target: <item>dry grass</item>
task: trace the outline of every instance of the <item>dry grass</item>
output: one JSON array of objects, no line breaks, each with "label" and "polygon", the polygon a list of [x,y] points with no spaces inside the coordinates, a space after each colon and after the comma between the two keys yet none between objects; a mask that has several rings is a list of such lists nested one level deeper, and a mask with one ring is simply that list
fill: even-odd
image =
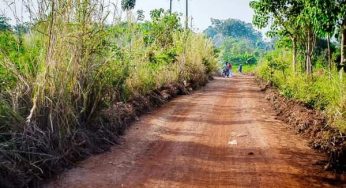
[{"label": "dry grass", "polygon": [[[146,35],[138,23],[120,23],[110,26],[105,23],[107,12],[107,6],[101,1],[84,1],[62,0],[46,1],[42,0],[46,6],[41,8],[31,32],[23,36],[21,45],[22,50],[13,50],[9,52],[7,47],[0,48],[0,77],[12,78],[0,86],[0,121],[0,187],[13,187],[34,186],[40,179],[49,177],[77,161],[83,159],[93,153],[103,152],[116,142],[116,138],[140,110],[145,108],[132,101],[140,101],[143,96],[150,106],[156,106],[150,103],[160,104],[165,101],[159,92],[163,87],[186,81],[202,85],[206,80],[208,75],[217,69],[215,57],[212,44],[202,36],[189,32],[185,32],[178,28],[165,34],[171,35],[173,40],[169,43],[165,42],[164,48],[158,45],[163,41],[155,41],[149,44],[144,40]],[[129,113],[126,105],[115,109],[113,104],[125,104],[130,101],[136,113]],[[161,21],[150,26],[171,27],[165,23],[166,18]],[[107,109],[112,109],[112,115],[106,117],[101,114]],[[156,61],[152,62],[150,54],[155,54]],[[113,116],[117,121],[111,121]]]}]

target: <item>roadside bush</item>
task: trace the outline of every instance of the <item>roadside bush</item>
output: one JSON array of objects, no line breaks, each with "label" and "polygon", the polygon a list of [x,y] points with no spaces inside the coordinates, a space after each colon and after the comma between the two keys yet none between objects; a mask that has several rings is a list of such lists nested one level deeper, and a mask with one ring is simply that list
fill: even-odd
[{"label": "roadside bush", "polygon": [[294,74],[290,68],[291,53],[281,49],[276,50],[267,54],[262,60],[256,70],[257,75],[264,79],[269,81],[278,88],[281,94],[285,96],[302,102],[311,108],[323,110],[327,116],[330,124],[345,133],[346,129],[345,122],[346,116],[344,115],[346,111],[344,92],[345,92],[345,83],[341,82],[336,71],[330,76],[323,66],[322,60],[317,61],[322,65],[315,69],[314,73],[311,77],[300,73],[299,72]]},{"label": "roadside bush", "polygon": [[[211,41],[207,39],[202,35],[194,35],[185,32],[175,36],[177,42],[175,44],[176,48],[179,49],[180,54],[177,58],[178,65],[181,69],[180,73],[180,77],[186,81],[190,81],[199,84],[203,84],[207,79],[207,75],[218,70],[218,65],[214,53],[213,45]],[[180,46],[184,46],[184,48],[178,47]]]},{"label": "roadside bush", "polygon": [[[18,36],[10,32],[0,33],[8,39],[0,38],[0,153],[0,187],[23,187],[29,185],[33,186],[41,179],[52,175],[93,153],[101,152],[108,149],[110,145],[114,144],[116,136],[122,131],[123,125],[110,125],[100,116],[101,112],[119,103],[125,103],[139,96],[143,96],[165,85],[181,83],[185,81],[200,85],[204,84],[211,73],[217,69],[216,60],[213,46],[210,41],[202,36],[189,31],[182,30],[178,16],[170,14],[161,10],[157,10],[152,13],[152,21],[143,23],[123,22],[110,26],[105,24],[104,14],[96,7],[102,7],[97,0],[90,3],[60,4],[56,8],[59,13],[47,18],[37,18],[38,22],[32,25],[31,32],[26,34],[19,40]],[[113,111],[115,117],[123,111]]]}]

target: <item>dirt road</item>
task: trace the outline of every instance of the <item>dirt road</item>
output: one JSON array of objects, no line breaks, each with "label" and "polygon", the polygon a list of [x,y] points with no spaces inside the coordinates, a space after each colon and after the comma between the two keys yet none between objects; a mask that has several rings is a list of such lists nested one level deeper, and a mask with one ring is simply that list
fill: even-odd
[{"label": "dirt road", "polygon": [[75,168],[63,174],[54,181],[50,183],[47,187],[99,188],[118,187],[237,187],[346,187],[341,181],[346,178],[323,171],[321,166],[317,165],[318,161],[324,159],[323,155],[317,153],[309,148],[306,142],[289,130],[285,124],[275,118],[275,114],[255,83],[253,77],[245,76],[238,76],[231,79],[218,78],[210,83],[204,88],[191,95],[179,97],[153,113],[142,117],[131,128],[123,139],[123,144],[114,147],[111,152],[92,157],[81,163]]}]

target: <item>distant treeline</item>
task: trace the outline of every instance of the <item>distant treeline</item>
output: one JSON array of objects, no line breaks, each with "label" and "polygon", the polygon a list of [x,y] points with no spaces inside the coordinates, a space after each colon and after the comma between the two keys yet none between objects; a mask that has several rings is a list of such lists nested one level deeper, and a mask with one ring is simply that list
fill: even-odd
[{"label": "distant treeline", "polygon": [[263,37],[261,33],[253,28],[252,24],[243,22],[243,21],[235,19],[229,19],[223,20],[215,19],[211,19],[212,25],[207,28],[204,32],[206,35],[212,39],[215,45],[220,51],[220,61],[225,62],[229,62],[235,64],[255,64],[266,50],[270,49],[271,47],[270,43],[263,42]]}]

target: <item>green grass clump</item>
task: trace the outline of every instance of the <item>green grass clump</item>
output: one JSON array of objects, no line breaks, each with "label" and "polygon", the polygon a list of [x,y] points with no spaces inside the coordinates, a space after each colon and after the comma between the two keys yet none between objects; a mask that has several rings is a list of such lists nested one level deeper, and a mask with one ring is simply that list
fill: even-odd
[{"label": "green grass clump", "polygon": [[329,120],[329,123],[344,133],[346,132],[346,118],[345,114],[346,110],[345,99],[344,95],[346,83],[340,80],[338,73],[334,70],[330,75],[327,69],[321,66],[315,69],[313,75],[309,76],[301,72],[294,73],[291,69],[291,58],[292,54],[288,51],[279,49],[267,54],[256,69],[256,73],[262,78],[269,81],[279,89],[280,93],[288,98],[294,99],[302,102],[309,106],[309,107],[324,111]]},{"label": "green grass clump", "polygon": [[[30,32],[20,35],[12,31],[0,31],[0,173],[0,187],[5,186],[21,187],[41,178],[54,174],[62,168],[95,152],[103,151],[103,146],[112,143],[112,139],[120,128],[115,125],[108,127],[100,120],[100,114],[104,110],[119,102],[127,102],[139,95],[145,95],[165,85],[185,82],[203,83],[211,73],[217,70],[217,62],[212,43],[203,36],[183,29],[180,25],[179,15],[168,13],[158,9],[153,12],[151,21],[137,23],[131,20],[111,25],[106,24],[105,13],[94,7],[102,7],[98,1],[90,3],[77,2],[72,5],[60,0],[59,6],[55,8],[58,13],[47,17],[37,18],[38,22],[31,25]],[[113,111],[115,115],[124,112]],[[17,182],[13,180],[20,177]]]}]

